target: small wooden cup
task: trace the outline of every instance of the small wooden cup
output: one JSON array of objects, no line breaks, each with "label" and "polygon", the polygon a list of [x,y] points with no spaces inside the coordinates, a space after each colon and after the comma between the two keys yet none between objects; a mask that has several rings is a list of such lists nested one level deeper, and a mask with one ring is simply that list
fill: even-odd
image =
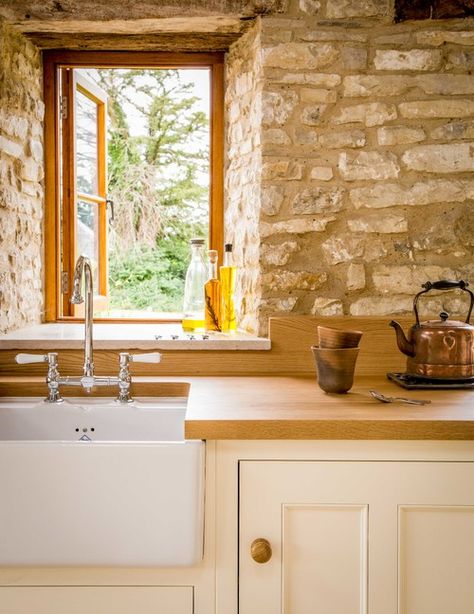
[{"label": "small wooden cup", "polygon": [[317,379],[319,387],[326,392],[333,393],[346,393],[352,388],[354,376],[355,367],[359,351],[359,347],[353,348],[322,348],[315,346],[311,347],[315,360],[317,372]]},{"label": "small wooden cup", "polygon": [[345,348],[357,348],[363,333],[361,331],[353,330],[342,330],[334,328],[322,326],[317,326],[319,341],[319,348],[326,348],[340,349]]}]

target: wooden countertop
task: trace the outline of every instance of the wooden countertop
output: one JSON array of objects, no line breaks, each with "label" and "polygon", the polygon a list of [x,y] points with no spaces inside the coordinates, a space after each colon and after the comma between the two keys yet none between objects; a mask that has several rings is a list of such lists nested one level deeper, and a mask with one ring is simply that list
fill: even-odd
[{"label": "wooden countertop", "polygon": [[[474,389],[462,390],[404,390],[384,378],[362,377],[356,378],[354,386],[348,394],[327,394],[320,390],[314,377],[282,376],[234,377],[135,377],[134,394],[138,396],[189,396],[185,427],[186,439],[245,440],[254,439],[370,439],[415,440],[474,440]],[[42,379],[15,378],[15,383],[9,378],[0,378],[0,396],[20,395],[31,396],[44,396],[46,388]],[[370,388],[389,395],[432,400],[430,405],[416,406],[399,403],[385,404],[378,402],[369,395]],[[78,396],[79,389],[63,387],[62,394]],[[98,388],[99,395],[113,396],[109,388]]]},{"label": "wooden countertop", "polygon": [[[385,439],[474,440],[474,390],[405,390],[383,378],[359,377],[348,394],[326,394],[318,386],[314,377],[220,377],[216,378],[188,378],[191,383],[185,429],[186,438],[216,439]],[[430,405],[417,406],[400,403],[385,404],[371,398],[369,389],[375,389],[387,395],[432,400]]]}]

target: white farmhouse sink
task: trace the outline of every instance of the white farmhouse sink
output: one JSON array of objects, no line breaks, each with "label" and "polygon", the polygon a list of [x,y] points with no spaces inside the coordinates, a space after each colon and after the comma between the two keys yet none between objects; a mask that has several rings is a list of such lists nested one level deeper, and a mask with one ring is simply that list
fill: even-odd
[{"label": "white farmhouse sink", "polygon": [[49,404],[37,398],[0,398],[0,565],[22,566],[91,565],[132,566],[190,566],[200,561],[203,549],[204,441],[184,441],[185,398],[142,398],[128,405],[121,405],[108,398],[73,398],[58,404]]}]

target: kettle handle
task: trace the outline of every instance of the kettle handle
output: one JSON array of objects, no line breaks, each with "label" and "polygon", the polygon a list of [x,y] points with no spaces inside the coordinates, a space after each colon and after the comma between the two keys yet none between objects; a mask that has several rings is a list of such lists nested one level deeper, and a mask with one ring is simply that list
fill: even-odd
[{"label": "kettle handle", "polygon": [[462,280],[457,281],[453,280],[438,280],[440,281],[432,282],[428,281],[422,285],[423,290],[416,295],[414,299],[413,307],[416,319],[416,327],[420,326],[418,311],[418,300],[421,295],[426,293],[433,289],[438,290],[447,290],[455,288],[459,288],[470,295],[470,304],[467,316],[465,322],[469,324],[471,315],[474,305],[474,295],[467,287],[469,283]]}]

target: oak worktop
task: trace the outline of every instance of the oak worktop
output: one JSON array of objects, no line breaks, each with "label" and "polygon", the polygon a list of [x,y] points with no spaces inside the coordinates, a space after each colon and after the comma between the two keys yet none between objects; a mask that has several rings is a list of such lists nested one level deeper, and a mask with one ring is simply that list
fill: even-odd
[{"label": "oak worktop", "polygon": [[[319,388],[314,377],[221,377],[191,379],[185,430],[187,438],[218,439],[452,439],[474,439],[474,390],[405,390],[383,378],[357,377],[351,392],[344,394],[326,394]],[[430,405],[418,406],[399,403],[385,404],[373,399],[368,392],[372,388],[389,395],[432,400]]]},{"label": "oak worktop", "polygon": [[[282,376],[229,377],[179,377],[136,378],[134,394],[138,396],[189,396],[185,427],[186,439],[233,440],[263,439],[331,439],[460,440],[474,440],[474,390],[404,390],[382,377],[357,377],[351,391],[346,394],[327,394],[320,390],[314,377]],[[14,384],[11,379],[0,378],[0,396],[23,394],[30,396],[44,396],[46,388],[41,379],[28,380],[27,392],[19,377]],[[368,392],[372,388],[389,395],[432,400],[430,405],[416,406],[399,403],[383,404],[372,398]],[[77,396],[78,390],[64,387],[62,393]],[[111,395],[115,392],[102,388],[98,393]]]}]

